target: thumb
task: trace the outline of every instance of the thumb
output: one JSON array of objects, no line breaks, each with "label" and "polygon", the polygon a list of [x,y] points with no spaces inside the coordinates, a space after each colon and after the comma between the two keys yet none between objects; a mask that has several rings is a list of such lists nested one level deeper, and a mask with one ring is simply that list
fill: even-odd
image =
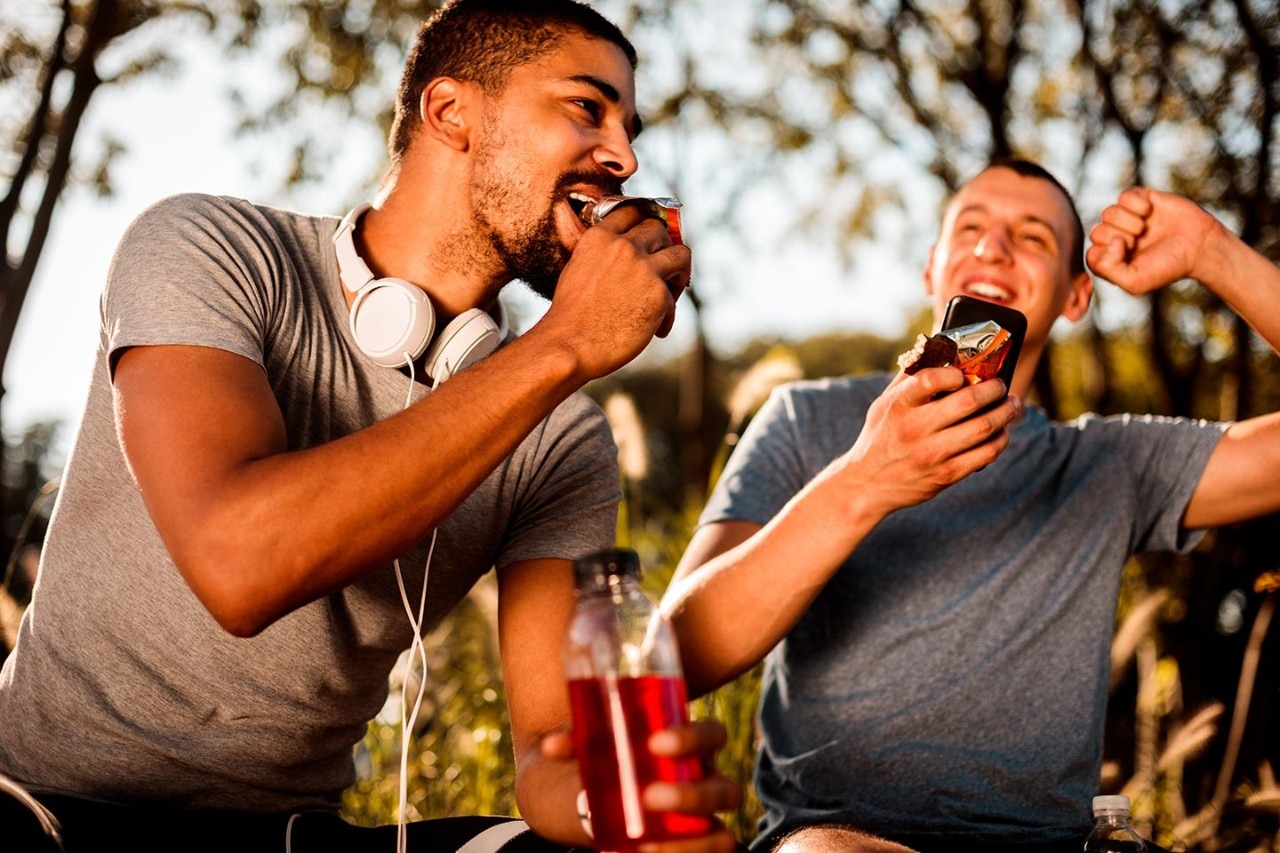
[{"label": "thumb", "polygon": [[1096,272],[1106,278],[1111,279],[1126,272],[1128,268],[1126,261],[1126,250],[1124,242],[1120,237],[1116,237],[1100,248],[1090,260],[1090,266],[1094,268]]}]

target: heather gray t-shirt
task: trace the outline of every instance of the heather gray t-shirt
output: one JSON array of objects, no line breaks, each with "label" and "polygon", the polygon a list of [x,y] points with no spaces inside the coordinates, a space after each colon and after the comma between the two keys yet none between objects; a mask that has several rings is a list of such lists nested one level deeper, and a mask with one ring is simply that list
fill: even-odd
[{"label": "heather gray t-shirt", "polygon": [[[1083,838],[1090,823],[1090,801],[1098,787],[1115,611],[1122,565],[1136,551],[1189,549],[1198,537],[1179,528],[1181,514],[1225,425],[1147,417],[1085,417],[1071,423],[1051,423],[1039,409],[1029,408],[999,460],[920,506],[899,511],[882,522],[851,555],[792,631],[767,658],[761,704],[763,736],[755,780],[766,810],[761,840],[803,823],[843,821],[910,843],[941,839],[1018,843]],[[869,406],[890,381],[884,375],[797,383],[778,389],[749,426],[702,515],[701,524],[736,518],[766,524],[806,482],[854,444]]]},{"label": "heather gray t-shirt", "polygon": [[[391,566],[282,618],[254,638],[239,639],[223,631],[190,591],[172,563],[129,475],[114,426],[109,364],[122,347],[189,343],[223,349],[260,363],[283,412],[290,451],[322,444],[392,415],[404,406],[410,379],[365,358],[351,339],[333,244],[337,218],[304,216],[228,198],[187,195],[166,199],[144,212],[127,231],[115,255],[102,301],[102,340],[83,421],[66,466],[33,600],[0,678],[0,770],[39,790],[125,802],[142,799],[181,806],[266,811],[335,808],[354,777],[352,750],[385,700],[389,671],[412,637]],[[575,558],[614,543],[619,483],[612,435],[600,409],[579,393],[557,408],[441,526],[431,565],[425,624],[429,630],[492,568],[537,558]],[[424,579],[425,541],[399,561],[414,604]]]}]

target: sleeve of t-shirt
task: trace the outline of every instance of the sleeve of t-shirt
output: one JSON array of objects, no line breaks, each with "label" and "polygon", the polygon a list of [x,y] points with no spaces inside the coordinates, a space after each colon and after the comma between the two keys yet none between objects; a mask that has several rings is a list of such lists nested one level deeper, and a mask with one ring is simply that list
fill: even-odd
[{"label": "sleeve of t-shirt", "polygon": [[729,520],[743,520],[763,525],[772,519],[809,479],[800,437],[804,427],[800,422],[803,407],[794,387],[785,385],[775,388],[748,426],[729,458],[699,519],[699,525]]},{"label": "sleeve of t-shirt", "polygon": [[600,407],[579,391],[559,406],[525,442],[527,452],[517,474],[518,481],[507,486],[520,489],[510,528],[495,564],[500,567],[516,562],[535,559],[576,559],[615,545],[621,488],[616,446],[608,423]]},{"label": "sleeve of t-shirt", "polygon": [[142,212],[128,227],[113,256],[101,302],[102,331],[111,371],[124,348],[148,345],[198,345],[227,350],[262,364],[270,311],[272,268],[279,256],[270,237],[245,201],[186,193],[163,199]]},{"label": "sleeve of t-shirt", "polygon": [[1147,415],[1121,415],[1098,420],[1095,426],[1107,430],[1121,446],[1118,456],[1129,472],[1136,501],[1135,534],[1135,552],[1152,551],[1188,552],[1204,536],[1205,530],[1190,530],[1182,527],[1181,520],[1190,499],[1200,480],[1212,452],[1229,424],[1198,420]]}]

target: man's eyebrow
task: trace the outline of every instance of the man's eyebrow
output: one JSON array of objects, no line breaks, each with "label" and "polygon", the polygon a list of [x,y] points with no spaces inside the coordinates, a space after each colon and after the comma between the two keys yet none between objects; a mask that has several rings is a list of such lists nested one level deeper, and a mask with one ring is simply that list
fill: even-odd
[{"label": "man's eyebrow", "polygon": [[[606,100],[616,105],[621,103],[621,94],[615,86],[603,79],[589,74],[572,75],[569,80],[596,88]],[[633,139],[640,134],[643,128],[643,123],[639,115],[635,115],[632,120],[631,135]]]}]

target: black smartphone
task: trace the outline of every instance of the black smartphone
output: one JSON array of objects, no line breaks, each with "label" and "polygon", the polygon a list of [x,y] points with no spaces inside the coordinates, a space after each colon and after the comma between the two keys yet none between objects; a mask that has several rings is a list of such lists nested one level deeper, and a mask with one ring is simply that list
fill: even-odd
[{"label": "black smartphone", "polygon": [[1010,333],[1009,349],[997,374],[1004,382],[1006,389],[1011,388],[1014,373],[1026,330],[1026,318],[1021,312],[1009,307],[958,294],[949,301],[944,316],[941,329],[945,330],[993,320]]}]

